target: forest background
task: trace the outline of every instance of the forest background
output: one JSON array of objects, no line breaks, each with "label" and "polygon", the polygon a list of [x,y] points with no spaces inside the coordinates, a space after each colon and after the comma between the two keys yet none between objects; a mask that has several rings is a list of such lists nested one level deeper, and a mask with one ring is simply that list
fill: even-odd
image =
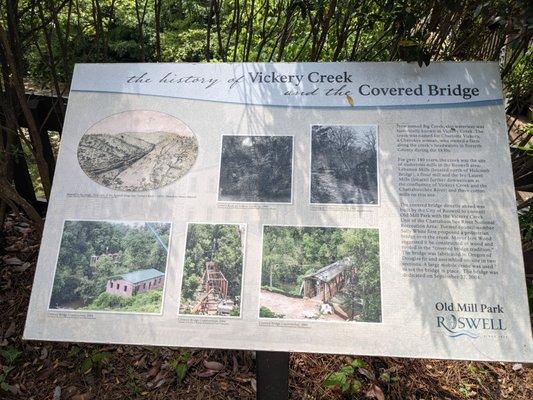
[{"label": "forest background", "polygon": [[[66,101],[74,62],[153,62],[296,61],[405,61],[418,63],[421,68],[434,61],[447,60],[455,61],[474,60],[499,62],[505,92],[510,144],[524,254],[529,258],[533,249],[533,168],[530,118],[533,88],[533,4],[526,0],[379,0],[202,0],[0,0],[0,207],[2,270],[1,302],[6,313],[2,327],[0,383],[4,391],[34,393],[43,395],[32,382],[49,382],[38,374],[54,370],[52,360],[88,360],[89,369],[57,380],[77,391],[106,394],[106,383],[94,388],[87,379],[102,363],[102,348],[78,347],[67,350],[59,346],[22,344],[20,338],[47,200],[50,194]],[[518,385],[508,386],[517,379],[511,367],[475,364],[431,363],[413,360],[405,363],[374,358],[366,371],[414,371],[403,385],[380,379],[384,392],[397,398],[417,397],[464,398],[475,396],[499,398],[496,393],[505,393],[514,398],[532,398],[530,387],[518,378]],[[292,363],[293,370],[302,382],[311,377],[305,390],[317,397],[332,398],[333,394],[316,383],[318,359],[295,354],[292,361],[311,360],[312,368]],[[141,384],[136,377],[142,365],[131,367],[138,354],[131,355],[113,363],[116,373],[133,374],[129,386],[118,386],[113,389],[131,395]],[[219,353],[219,360],[234,357],[241,369],[230,376],[241,376],[248,355]],[[42,94],[52,96],[49,109],[43,114],[37,112],[36,103]],[[184,360],[174,353],[161,351],[159,357],[182,366]],[[140,357],[147,366],[165,370],[156,358],[142,353]],[[366,390],[375,390],[377,379],[359,376]],[[242,388],[236,397],[242,397],[243,383],[220,379],[214,382],[230,382],[226,388]],[[12,366],[26,361],[37,367],[12,370]],[[144,378],[161,382],[160,375],[147,370]],[[182,380],[175,377],[158,386],[165,388]],[[14,240],[23,240],[26,247],[14,246]],[[48,121],[57,120],[59,126],[52,129]],[[339,358],[332,358],[329,365],[339,365]],[[219,385],[214,393],[228,394]],[[432,375],[435,380],[415,381]],[[194,363],[186,361],[187,368],[196,368]],[[78,380],[75,385],[63,379]],[[19,253],[28,246],[32,251]]]},{"label": "forest background", "polygon": [[[102,310],[148,312],[157,313],[161,311],[163,290],[161,288],[127,298],[106,293],[106,286],[109,279],[127,273],[145,269],[154,269],[166,273],[168,247],[170,234],[170,223],[144,223],[128,224],[100,221],[65,221],[54,279],[50,308],[69,309],[83,308],[93,310]],[[94,262],[90,259],[94,256],[99,256],[98,260]],[[146,225],[150,224],[151,229]]]},{"label": "forest background", "polygon": [[242,288],[243,265],[245,234],[245,225],[229,224],[188,224],[186,243],[183,280],[181,290],[181,300],[183,304],[196,301],[195,294],[203,285],[203,276],[208,262],[215,262],[227,281],[227,298],[233,301],[241,296]]},{"label": "forest background", "polygon": [[[499,62],[507,100],[507,111],[514,119],[509,124],[513,133],[510,140],[517,191],[532,191],[530,148],[531,125],[518,124],[514,117],[529,115],[533,90],[533,53],[531,46],[533,31],[533,6],[526,0],[458,1],[392,0],[376,1],[334,0],[330,1],[286,0],[249,0],[239,1],[217,0],[0,0],[0,119],[2,140],[0,144],[0,223],[8,208],[20,212],[41,227],[44,208],[31,192],[46,200],[49,196],[55,168],[55,151],[60,140],[60,129],[53,133],[47,126],[50,120],[62,121],[74,64],[78,62],[214,62],[247,61],[400,61],[416,62],[422,67],[436,60],[482,60]],[[519,206],[524,237],[528,249],[533,249],[533,214],[528,196]],[[55,96],[44,116],[36,116],[35,93]]]}]

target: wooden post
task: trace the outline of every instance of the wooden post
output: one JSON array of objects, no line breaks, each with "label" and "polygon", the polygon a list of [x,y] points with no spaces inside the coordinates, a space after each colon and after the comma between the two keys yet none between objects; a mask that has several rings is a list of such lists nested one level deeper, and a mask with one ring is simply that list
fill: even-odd
[{"label": "wooden post", "polygon": [[288,400],[288,383],[289,357],[290,353],[286,352],[278,352],[256,351],[257,371],[257,400]]}]

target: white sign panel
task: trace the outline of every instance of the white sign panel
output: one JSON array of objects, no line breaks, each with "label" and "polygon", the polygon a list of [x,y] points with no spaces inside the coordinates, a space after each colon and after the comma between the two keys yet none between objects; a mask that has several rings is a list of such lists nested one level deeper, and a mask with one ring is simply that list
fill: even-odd
[{"label": "white sign panel", "polygon": [[486,360],[532,361],[532,341],[499,72],[497,63],[435,63],[426,68],[400,63],[296,63],[292,64],[84,64],[76,65],[25,331],[25,339],[180,346]]}]

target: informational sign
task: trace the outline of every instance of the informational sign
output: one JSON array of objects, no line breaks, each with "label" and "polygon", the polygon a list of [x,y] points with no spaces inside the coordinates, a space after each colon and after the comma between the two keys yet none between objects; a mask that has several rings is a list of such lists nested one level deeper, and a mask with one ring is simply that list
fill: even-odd
[{"label": "informational sign", "polygon": [[533,348],[499,70],[496,63],[434,63],[425,68],[403,63],[289,63],[285,64],[79,64],[75,68],[53,186],[24,335],[26,339],[66,341],[485,360],[533,361]]}]

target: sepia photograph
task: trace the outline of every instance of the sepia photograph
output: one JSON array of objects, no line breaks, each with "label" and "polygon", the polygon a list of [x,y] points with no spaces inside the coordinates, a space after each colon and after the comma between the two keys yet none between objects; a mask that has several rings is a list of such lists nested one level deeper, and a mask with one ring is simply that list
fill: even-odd
[{"label": "sepia photograph", "polygon": [[304,227],[292,226],[267,226],[263,227],[262,267],[259,317],[265,318],[277,318],[336,321],[381,322],[381,295],[380,274],[379,229],[359,228]]},{"label": "sepia photograph", "polygon": [[222,140],[219,185],[219,201],[236,202],[257,202],[292,203],[292,174],[293,136],[261,136],[223,135]]},{"label": "sepia photograph", "polygon": [[136,110],[123,112],[106,118],[93,125],[81,138],[78,148],[78,161],[83,171],[94,181],[111,189],[126,191],[143,191],[160,188],[174,182],[184,176],[194,164],[198,153],[197,139],[191,130],[180,120],[167,114],[153,111]]},{"label": "sepia photograph", "polygon": [[215,224],[189,223],[187,233],[179,314],[215,316],[240,317],[240,312],[245,238],[245,224]]},{"label": "sepia photograph", "polygon": [[100,221],[65,221],[59,252],[49,309],[159,313],[162,305],[171,224],[164,222],[122,222]]},{"label": "sepia photograph", "polygon": [[356,204],[365,205],[378,203],[378,171],[377,148],[377,126],[373,125],[313,125],[311,129],[311,179],[310,200],[311,204]]}]

